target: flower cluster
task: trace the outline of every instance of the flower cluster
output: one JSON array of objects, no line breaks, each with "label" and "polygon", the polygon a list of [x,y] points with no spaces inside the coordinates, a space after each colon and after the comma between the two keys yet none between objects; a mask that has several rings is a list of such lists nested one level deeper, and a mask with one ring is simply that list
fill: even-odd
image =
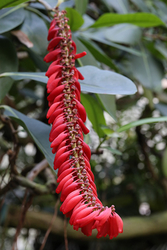
[{"label": "flower cluster", "polygon": [[68,24],[68,19],[65,15],[66,11],[60,11],[56,7],[54,18],[50,25],[48,36],[49,43],[48,48],[49,53],[45,56],[44,60],[51,63],[46,73],[49,79],[47,85],[49,109],[47,115],[48,121],[52,126],[49,139],[51,143],[52,152],[56,153],[54,161],[54,170],[58,169],[58,176],[57,181],[59,184],[56,190],[57,193],[61,193],[60,199],[63,203],[60,208],[64,215],[71,218],[69,222],[75,230],[81,229],[84,234],[88,236],[92,235],[92,229],[97,229],[98,233],[96,238],[104,237],[109,234],[110,239],[123,232],[123,223],[121,218],[115,211],[114,206],[108,207],[104,207],[98,197],[93,173],[92,173],[89,161],[91,156],[91,152],[89,146],[83,141],[83,134],[90,132],[84,123],[86,120],[86,112],[83,106],[80,102],[80,95],[81,89],[78,79],[83,80],[84,78],[81,74],[75,67],[75,60],[84,56],[86,51],[76,55],[76,45],[72,39],[70,28]]}]

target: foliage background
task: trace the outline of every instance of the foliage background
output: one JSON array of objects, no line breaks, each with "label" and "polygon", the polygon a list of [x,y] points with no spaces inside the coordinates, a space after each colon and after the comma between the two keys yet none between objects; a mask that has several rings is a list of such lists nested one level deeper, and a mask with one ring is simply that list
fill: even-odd
[{"label": "foliage background", "polygon": [[[167,83],[166,79],[167,39],[166,33],[167,15],[167,4],[165,0],[89,0],[68,0],[60,5],[61,10],[66,8],[69,21],[73,34],[73,39],[77,45],[77,52],[86,51],[87,56],[77,61],[77,66],[86,78],[81,84],[83,92],[81,100],[86,109],[88,116],[87,124],[91,131],[89,135],[85,136],[85,141],[90,145],[92,153],[91,163],[97,185],[99,197],[105,205],[115,204],[117,212],[124,218],[124,233],[115,240],[102,239],[98,240],[94,236],[87,238],[67,226],[69,249],[134,249],[159,250],[167,248],[166,234],[167,230],[167,152],[166,148],[167,138],[167,130],[165,122],[167,118]],[[0,5],[0,96],[1,104],[0,147],[0,249],[15,249],[17,244],[18,249],[40,249],[45,234],[55,211],[54,207],[58,198],[54,191],[56,187],[56,174],[52,170],[53,157],[48,139],[49,129],[45,116],[47,111],[46,92],[45,88],[47,79],[42,72],[46,72],[48,65],[42,60],[47,52],[47,35],[49,24],[53,14],[51,9],[57,4],[56,0],[23,1],[1,0]],[[43,249],[65,249],[64,236],[63,215],[59,211],[52,230]],[[22,224],[26,211],[27,215],[24,226]],[[128,78],[134,82],[137,88],[137,93],[134,85]],[[39,173],[34,172],[37,167]]]}]

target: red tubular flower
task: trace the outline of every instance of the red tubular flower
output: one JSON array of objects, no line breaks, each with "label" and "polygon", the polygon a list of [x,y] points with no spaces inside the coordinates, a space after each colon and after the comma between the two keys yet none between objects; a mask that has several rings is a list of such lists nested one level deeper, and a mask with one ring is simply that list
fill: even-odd
[{"label": "red tubular flower", "polygon": [[108,234],[111,239],[119,234],[123,232],[123,221],[115,211],[113,204],[110,208],[104,207],[98,198],[93,174],[89,162],[91,155],[90,147],[83,141],[83,133],[87,134],[89,131],[84,123],[86,120],[86,110],[80,102],[80,98],[81,88],[78,79],[85,79],[75,67],[75,60],[86,55],[86,51],[76,55],[76,46],[71,37],[71,33],[65,11],[60,11],[56,7],[54,18],[50,25],[48,37],[49,42],[48,49],[49,53],[45,56],[44,60],[51,63],[46,74],[49,78],[47,86],[49,109],[47,114],[48,122],[52,124],[49,141],[51,142],[52,152],[56,154],[54,162],[54,169],[58,169],[58,177],[57,181],[59,184],[55,192],[62,194],[60,198],[63,203],[60,209],[67,217],[70,216],[70,223],[77,231],[79,227],[86,236],[92,235],[92,229],[98,229],[97,239]]}]

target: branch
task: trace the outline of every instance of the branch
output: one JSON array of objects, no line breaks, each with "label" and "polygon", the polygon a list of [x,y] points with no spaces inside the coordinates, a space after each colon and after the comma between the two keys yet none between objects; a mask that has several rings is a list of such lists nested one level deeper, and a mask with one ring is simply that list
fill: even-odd
[{"label": "branch", "polygon": [[27,176],[27,177],[29,180],[33,180],[39,173],[47,167],[48,167],[48,163],[46,159],[45,159],[39,163],[31,170]]},{"label": "branch", "polygon": [[[126,239],[131,238],[157,234],[167,233],[167,211],[162,212],[146,217],[139,216],[137,217],[131,217],[123,219],[124,225],[124,232],[117,237],[116,240],[122,239]],[[46,231],[50,225],[50,221],[52,220],[53,215],[44,212],[28,211],[26,215],[25,221],[23,227],[28,228],[33,228],[42,230]],[[16,227],[18,223],[19,216],[21,211],[19,207],[9,207],[8,214],[6,218],[8,221],[8,226],[12,227]],[[95,239],[97,233],[94,229],[91,237],[84,236],[80,231],[73,230],[72,226],[68,224],[67,227],[67,233],[69,238],[79,239],[86,240],[90,240]],[[63,220],[58,217],[53,223],[51,231],[53,234],[57,234],[63,236],[64,234],[64,224]],[[103,236],[102,240],[106,239]]]},{"label": "branch", "polygon": [[13,176],[13,181],[18,184],[24,187],[29,188],[36,194],[47,194],[51,192],[51,190],[44,185],[39,184],[31,181],[24,177],[20,176]]}]

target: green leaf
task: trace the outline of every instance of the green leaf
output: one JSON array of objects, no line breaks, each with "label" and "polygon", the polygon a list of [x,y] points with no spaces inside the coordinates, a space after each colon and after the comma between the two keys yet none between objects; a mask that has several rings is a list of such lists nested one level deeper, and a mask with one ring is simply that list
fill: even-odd
[{"label": "green leaf", "polygon": [[23,8],[19,9],[11,8],[6,8],[8,9],[4,9],[0,10],[0,34],[4,33],[5,32],[9,31],[20,25],[23,21],[25,16],[24,10]]},{"label": "green leaf", "polygon": [[163,65],[157,60],[143,47],[141,47],[142,55],[142,57],[139,57],[131,55],[128,58],[128,63],[129,69],[132,75],[145,87],[158,92],[159,91],[161,91],[161,81],[164,76],[164,72]]},{"label": "green leaf", "polygon": [[162,122],[166,122],[167,120],[167,115],[166,117],[162,117],[148,118],[143,119],[133,122],[127,124],[123,126],[116,130],[118,131],[115,132],[122,132],[130,129],[131,128],[139,126],[145,124],[153,123]]},{"label": "green leaf", "polygon": [[114,94],[112,95],[119,94],[126,94],[124,95],[130,94],[134,94],[136,91],[136,87],[133,82],[129,79],[117,73],[111,71],[103,70],[97,68],[93,66],[84,66],[86,67],[82,67],[78,68],[78,69],[85,78],[81,83],[81,87],[82,91],[85,91],[93,93],[106,94]]},{"label": "green leaf", "polygon": [[48,45],[47,37],[48,31],[47,27],[44,21],[39,17],[35,14],[30,11],[25,11],[25,19],[23,24],[21,27],[21,31],[25,33],[28,37],[31,42],[33,43],[33,48],[32,46],[31,50],[38,54],[43,56],[46,54],[46,50]]},{"label": "green leaf", "polygon": [[67,14],[68,19],[69,17],[69,24],[72,31],[76,31],[77,30],[83,25],[84,21],[84,20],[79,12],[74,9],[70,8],[66,8]]},{"label": "green leaf", "polygon": [[98,96],[103,106],[104,110],[106,110],[107,113],[108,111],[108,115],[109,113],[111,117],[115,120],[117,120],[116,115],[116,107],[115,100],[115,96],[111,95],[109,95],[99,94]]},{"label": "green leaf", "polygon": [[105,119],[104,118],[103,111],[101,107],[97,101],[93,96],[86,94],[81,94],[81,99],[82,103],[84,106],[86,110],[88,117],[88,118],[91,122],[94,130],[95,130],[99,137],[104,137],[105,135],[105,134],[101,128],[102,125],[106,125]]},{"label": "green leaf", "polygon": [[143,0],[131,0],[133,4],[134,3],[141,11],[145,12],[149,12],[149,10],[146,4],[145,4]]},{"label": "green leaf", "polygon": [[130,24],[118,24],[113,27],[109,28],[105,34],[106,39],[108,39],[110,41],[123,44],[128,44],[133,45],[140,41],[141,40],[142,32],[140,28],[134,25]]},{"label": "green leaf", "polygon": [[90,29],[87,31],[78,32],[79,37],[86,38],[94,40],[98,42],[100,42],[113,47],[127,52],[131,54],[133,54],[137,56],[141,56],[141,52],[136,50],[137,49],[129,48],[125,47],[127,46],[120,45],[110,41],[105,38],[105,34],[108,32],[109,28],[104,28],[100,29],[97,30],[95,29]]},{"label": "green leaf", "polygon": [[29,2],[26,0],[1,0],[0,3],[0,9],[14,6],[18,5],[25,2]]},{"label": "green leaf", "polygon": [[39,73],[34,72],[28,73],[30,72],[8,72],[10,73],[6,72],[8,73],[4,73],[0,75],[0,78],[7,77],[9,77],[16,81],[27,79],[41,82],[46,84],[48,79],[45,75],[45,72],[37,72]]},{"label": "green leaf", "polygon": [[[5,37],[0,35],[0,73],[11,71],[17,71],[18,69],[18,62],[16,52],[14,47],[11,41]],[[0,102],[8,92],[10,89],[13,83],[13,81],[11,78],[8,77],[4,78],[0,78]]]},{"label": "green leaf", "polygon": [[127,13],[129,10],[129,4],[128,0],[116,0],[118,1],[112,0],[104,0],[108,6],[110,10],[111,7],[111,9],[113,8],[117,11],[115,12],[123,13]]},{"label": "green leaf", "polygon": [[94,24],[89,27],[92,28],[97,28],[102,27],[109,26],[122,23],[128,23],[136,25],[140,27],[155,27],[160,25],[164,25],[166,24],[155,15],[150,13],[137,13],[123,14],[107,13],[100,16],[100,17]]},{"label": "green leaf", "polygon": [[127,13],[129,9],[129,4],[128,0],[105,0],[106,4],[110,7],[114,8],[116,11],[116,12],[123,13]]},{"label": "green leaf", "polygon": [[51,127],[39,121],[24,115],[18,111],[5,105],[1,105],[0,108],[4,108],[6,110],[5,113],[5,114],[9,116],[25,129],[31,136],[34,141],[38,147],[42,152],[46,158],[48,162],[51,167],[53,166],[54,156],[52,153],[50,146],[49,137],[49,135]]},{"label": "green leaf", "polygon": [[86,12],[88,1],[89,0],[81,0],[83,1],[79,0],[75,0],[75,7],[78,12],[82,15]]},{"label": "green leaf", "polygon": [[108,150],[111,151],[112,154],[121,155],[123,154],[119,151],[120,150],[114,149],[110,147],[104,146],[106,147],[99,147],[103,149],[103,148]]},{"label": "green leaf", "polygon": [[83,57],[78,59],[78,61],[80,65],[81,66],[92,65],[98,67],[97,61],[96,60],[90,52],[85,46],[85,45],[80,42],[77,38],[78,37],[73,36],[73,40],[76,44],[77,48],[77,53],[81,53],[81,52],[85,51],[87,52],[86,56]]},{"label": "green leaf", "polygon": [[159,51],[163,56],[163,57],[167,59],[167,48],[166,43],[165,43],[158,41],[159,42],[155,43],[155,49]]},{"label": "green leaf", "polygon": [[167,116],[167,105],[162,103],[157,103],[159,104],[155,104],[156,109],[158,109],[163,116]]},{"label": "green leaf", "polygon": [[[137,91],[136,87],[133,82],[129,79],[121,75],[111,71],[103,70],[97,68],[93,66],[84,66],[84,67],[77,68],[85,78],[84,80],[80,81],[81,85],[81,90],[84,91],[92,93],[105,94],[110,94],[114,95],[118,94],[122,94],[126,95],[133,94]],[[48,78],[46,76],[45,78],[45,73],[38,73],[34,72],[30,73],[25,72],[19,73],[9,72],[11,73],[4,73],[0,75],[0,79],[1,78],[8,76],[12,78],[14,80],[18,80],[29,79],[45,83],[47,83]]]},{"label": "green leaf", "polygon": [[162,170],[165,177],[167,178],[167,148],[166,148],[163,154],[162,161]]},{"label": "green leaf", "polygon": [[149,103],[150,109],[153,109],[154,108],[153,99],[154,98],[153,93],[151,90],[144,87],[143,88],[144,92],[144,96],[147,98]]},{"label": "green leaf", "polygon": [[81,38],[80,40],[82,41],[82,42],[88,49],[96,59],[97,60],[100,62],[104,63],[105,64],[116,71],[117,72],[118,70],[114,63],[113,62],[110,58],[111,57],[108,57],[98,45],[92,41],[88,39]]}]

